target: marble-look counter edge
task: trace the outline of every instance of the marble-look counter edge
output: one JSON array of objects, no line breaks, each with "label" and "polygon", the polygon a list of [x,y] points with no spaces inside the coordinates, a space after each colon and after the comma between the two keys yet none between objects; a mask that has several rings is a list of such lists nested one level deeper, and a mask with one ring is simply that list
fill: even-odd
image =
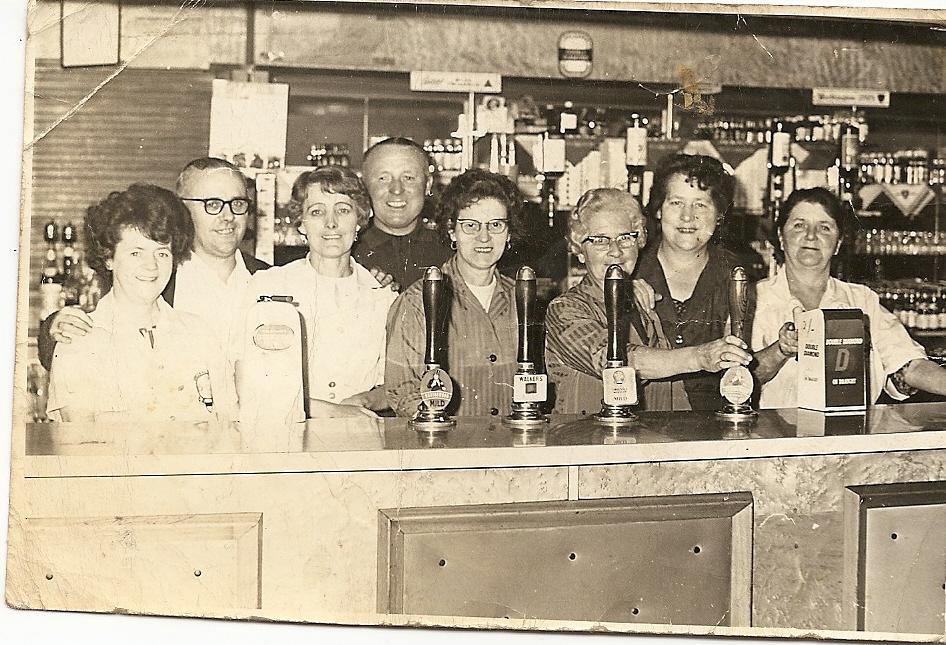
[{"label": "marble-look counter edge", "polygon": [[25,478],[283,473],[313,472],[332,473],[375,471],[589,466],[619,463],[640,463],[890,452],[946,449],[946,430],[929,430],[920,432],[843,436],[718,440],[637,444],[463,448],[434,448],[296,452],[136,455],[43,455],[22,457]]}]

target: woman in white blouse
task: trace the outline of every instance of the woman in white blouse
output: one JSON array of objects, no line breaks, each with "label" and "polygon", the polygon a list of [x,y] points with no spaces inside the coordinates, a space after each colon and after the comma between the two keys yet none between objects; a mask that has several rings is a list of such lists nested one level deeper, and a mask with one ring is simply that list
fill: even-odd
[{"label": "woman in white blouse", "polygon": [[294,182],[289,207],[295,223],[308,242],[309,252],[306,257],[283,266],[257,272],[250,281],[248,302],[255,302],[260,295],[292,295],[305,322],[305,355],[307,367],[307,408],[309,417],[375,416],[375,412],[388,408],[383,387],[385,355],[385,323],[388,310],[396,295],[390,288],[382,287],[369,271],[352,259],[351,248],[360,230],[367,226],[371,213],[370,199],[364,184],[351,169],[332,166],[302,173]]},{"label": "woman in white blouse", "polygon": [[912,339],[895,316],[880,305],[878,296],[866,286],[842,281],[830,276],[831,260],[839,251],[846,232],[853,229],[853,215],[844,208],[834,194],[822,187],[795,191],[790,195],[776,224],[779,245],[784,255],[784,264],[776,275],[757,284],[758,298],[753,326],[752,345],[757,360],[756,375],[761,384],[760,408],[797,407],[797,331],[794,325],[795,312],[823,308],[859,308],[868,317],[871,343],[870,356],[869,402],[874,403],[884,390],[895,400],[906,399],[918,390],[946,395],[946,370],[928,359],[922,347]]},{"label": "woman in white blouse", "polygon": [[51,369],[47,413],[56,421],[175,421],[198,422],[229,418],[235,413],[233,388],[218,340],[196,316],[171,308],[161,295],[169,280],[174,266],[189,256],[194,230],[189,213],[179,198],[161,187],[136,183],[126,190],[114,192],[87,211],[85,233],[88,263],[110,287],[90,316],[91,325],[88,333],[56,346]]}]

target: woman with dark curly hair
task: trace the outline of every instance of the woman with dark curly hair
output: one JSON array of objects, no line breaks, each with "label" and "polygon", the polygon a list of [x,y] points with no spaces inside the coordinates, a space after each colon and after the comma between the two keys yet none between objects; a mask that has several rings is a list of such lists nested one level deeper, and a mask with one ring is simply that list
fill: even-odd
[{"label": "woman with dark curly hair", "polygon": [[[438,212],[438,224],[456,253],[442,268],[449,295],[448,318],[446,328],[447,368],[458,386],[448,413],[469,416],[497,414],[511,403],[513,376],[516,368],[517,318],[513,280],[498,273],[497,265],[512,241],[521,235],[523,198],[516,186],[504,176],[473,168],[454,178],[443,193]],[[388,317],[388,345],[385,372],[385,385],[389,400],[399,416],[410,416],[416,411],[419,400],[419,381],[424,371],[425,329],[421,281],[416,282],[395,301]]]},{"label": "woman with dark curly hair", "polygon": [[307,240],[310,253],[304,258],[254,274],[248,288],[248,306],[261,295],[293,295],[305,324],[306,388],[307,412],[310,417],[374,417],[376,411],[387,409],[383,386],[385,345],[385,319],[395,295],[389,288],[383,288],[370,272],[351,257],[352,246],[371,216],[371,203],[367,189],[355,172],[346,167],[329,166],[302,173],[293,184],[289,206],[293,220]]},{"label": "woman with dark curly hair", "polygon": [[635,276],[648,282],[659,296],[655,307],[665,334],[674,349],[700,348],[700,363],[680,372],[672,380],[685,389],[685,399],[674,398],[695,410],[719,409],[723,402],[718,388],[722,369],[731,364],[747,364],[751,358],[744,343],[729,341],[728,306],[728,280],[736,261],[732,254],[713,241],[733,201],[735,179],[716,158],[700,155],[677,154],[666,159],[658,166],[647,206],[648,215],[654,224],[655,238],[641,253]]},{"label": "woman with dark curly hair", "polygon": [[135,184],[124,191],[111,193],[105,200],[89,208],[85,224],[89,263],[110,287],[91,316],[92,328],[88,334],[57,346],[53,359],[47,412],[53,420],[70,421],[111,418],[207,420],[212,411],[232,413],[233,386],[226,382],[223,353],[214,338],[195,316],[174,310],[160,297],[176,264],[187,258],[194,234],[192,221],[184,204],[171,192],[153,185]]}]

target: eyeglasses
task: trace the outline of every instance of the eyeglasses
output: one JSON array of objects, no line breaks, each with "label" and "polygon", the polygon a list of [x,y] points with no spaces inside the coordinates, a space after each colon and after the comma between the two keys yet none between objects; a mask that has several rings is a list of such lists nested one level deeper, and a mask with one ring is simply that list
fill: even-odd
[{"label": "eyeglasses", "polygon": [[225,206],[229,206],[231,213],[238,216],[246,214],[250,207],[251,201],[245,198],[236,198],[229,200],[225,200],[218,198],[180,198],[184,201],[202,202],[206,213],[210,215],[217,215],[221,213]]},{"label": "eyeglasses", "polygon": [[594,235],[588,236],[582,240],[582,244],[589,243],[596,249],[609,249],[613,241],[617,244],[619,248],[624,249],[629,248],[637,243],[640,233],[638,230],[633,232],[625,233],[613,238],[603,235]]},{"label": "eyeglasses", "polygon": [[506,231],[508,227],[508,219],[498,219],[490,220],[485,223],[474,219],[457,219],[456,221],[462,232],[470,235],[480,233],[484,224],[489,234],[500,234]]}]

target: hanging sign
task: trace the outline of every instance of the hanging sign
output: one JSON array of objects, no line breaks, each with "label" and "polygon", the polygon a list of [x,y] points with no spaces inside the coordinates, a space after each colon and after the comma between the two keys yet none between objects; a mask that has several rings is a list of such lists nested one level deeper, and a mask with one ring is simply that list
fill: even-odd
[{"label": "hanging sign", "polygon": [[481,93],[502,93],[502,78],[500,74],[471,72],[430,71],[410,71],[410,87],[411,91]]},{"label": "hanging sign", "polygon": [[934,200],[935,194],[933,190],[925,184],[883,184],[882,188],[897,208],[908,218],[913,218],[929,204]]},{"label": "hanging sign", "polygon": [[878,90],[847,88],[812,88],[812,104],[818,106],[826,106],[887,108],[890,104],[890,92],[886,90]]}]

